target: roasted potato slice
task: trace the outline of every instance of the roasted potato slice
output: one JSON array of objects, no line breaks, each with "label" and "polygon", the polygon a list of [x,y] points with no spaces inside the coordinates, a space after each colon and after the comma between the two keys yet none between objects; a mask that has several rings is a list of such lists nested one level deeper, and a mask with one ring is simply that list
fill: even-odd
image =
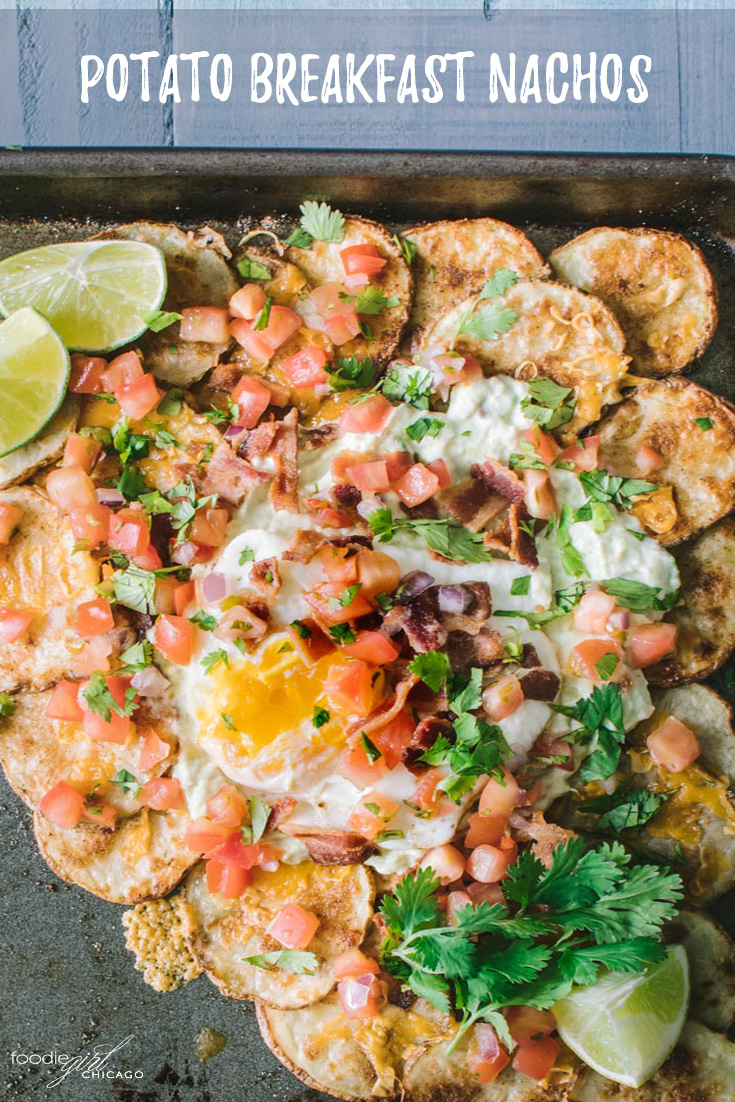
[{"label": "roasted potato slice", "polygon": [[80,401],[77,396],[69,394],[56,414],[43,431],[41,435],[29,443],[19,448],[0,459],[0,489],[22,482],[39,470],[60,457],[69,436],[75,430],[79,415]]},{"label": "roasted potato slice", "polygon": [[628,229],[602,227],[589,230],[553,251],[549,259],[558,279],[595,294],[611,308],[621,322],[636,371],[646,376],[662,377],[683,371],[704,352],[714,333],[717,322],[716,293],[711,273],[700,250],[682,235],[644,228]]},{"label": "roasted potato slice", "polygon": [[[693,1019],[689,1019],[674,1050],[658,1072],[639,1088],[626,1087],[614,1083],[588,1068],[583,1069],[576,1083],[567,1096],[567,1102],[701,1102],[732,1102],[735,1077],[735,1044]],[[493,1102],[500,1102],[494,1095]]]},{"label": "roasted potato slice", "polygon": [[735,792],[735,733],[732,709],[725,699],[706,685],[692,684],[668,689],[654,689],[651,695],[658,715],[672,714],[694,732],[702,748],[702,759],[709,770],[725,776]]},{"label": "roasted potato slice", "polygon": [[675,552],[682,583],[682,602],[665,615],[667,620],[676,623],[678,630],[676,649],[672,654],[646,671],[649,681],[657,685],[670,686],[701,680],[717,670],[725,661],[735,647],[735,518],[726,517]]},{"label": "roasted potato slice", "polygon": [[574,418],[564,429],[570,435],[597,420],[603,407],[620,400],[619,384],[627,369],[628,359],[624,353],[624,337],[616,318],[599,299],[562,284],[538,280],[520,280],[501,297],[478,304],[474,317],[497,304],[514,312],[517,318],[507,331],[493,339],[484,340],[459,332],[463,319],[476,303],[474,298],[468,299],[449,311],[424,331],[420,352],[436,346],[475,356],[488,374],[504,373],[530,379],[539,374],[550,377],[560,386],[575,387],[577,400]]},{"label": "roasted potato slice", "polygon": [[174,888],[197,858],[187,848],[184,841],[188,820],[184,812],[158,812],[143,808],[139,813],[126,819],[112,831],[90,825],[67,829],[57,827],[38,813],[34,813],[34,831],[41,855],[51,870],[63,880],[72,883],[109,902],[131,905],[164,896]]},{"label": "roasted potato slice", "polygon": [[[188,233],[173,224],[139,222],[110,228],[97,235],[102,239],[143,241],[159,248],[164,255],[169,286],[161,310],[180,312],[186,307],[205,306],[225,307],[240,283],[219,250],[212,245],[208,233]],[[146,364],[157,377],[173,385],[188,388],[218,362],[231,343],[188,342],[180,339],[179,322],[175,323],[158,333],[148,331],[138,343],[143,350]]]},{"label": "roasted potato slice", "polygon": [[670,942],[683,944],[688,958],[691,982],[690,1015],[711,1029],[723,1032],[728,1031],[735,1017],[735,943],[722,927],[706,913],[683,910],[666,927],[665,936]]},{"label": "roasted potato slice", "polygon": [[44,794],[62,779],[86,792],[92,791],[117,809],[118,816],[130,816],[140,811],[142,805],[134,794],[113,782],[113,777],[122,769],[132,774],[140,783],[169,771],[176,748],[175,717],[172,711],[143,701],[133,717],[137,730],[142,733],[151,728],[171,746],[171,755],[145,774],[141,774],[137,764],[143,741],[143,735],[129,739],[126,745],[88,738],[80,724],[55,721],[46,717],[45,711],[51,692],[16,695],[14,715],[0,722],[0,760],[9,783],[16,793],[35,811]]},{"label": "roasted potato slice", "polygon": [[90,554],[84,550],[75,551],[75,542],[68,521],[40,490],[28,487],[15,487],[0,492],[0,502],[19,506],[23,513],[18,530],[7,545],[0,546],[0,606],[25,611],[34,617],[21,639],[13,643],[0,642],[0,691],[40,691],[67,675],[83,644],[75,628],[78,604],[94,598],[100,569]]},{"label": "roasted potato slice", "polygon": [[412,265],[415,283],[415,291],[409,326],[414,347],[420,346],[423,331],[437,318],[469,297],[480,292],[486,280],[499,269],[506,268],[515,271],[520,278],[544,278],[550,274],[549,267],[533,244],[523,232],[504,222],[489,218],[442,220],[404,230],[401,236],[416,245],[416,252]]},{"label": "roasted potato slice", "polygon": [[122,921],[125,932],[125,945],[135,955],[135,968],[143,973],[143,980],[156,991],[163,992],[175,990],[196,978],[202,973],[189,948],[186,936],[186,925],[183,898],[179,892],[170,897],[153,900],[139,904],[123,913]]},{"label": "roasted potato slice", "polygon": [[[334,986],[332,964],[341,952],[361,943],[371,914],[374,890],[370,872],[362,866],[322,866],[308,862],[298,865],[280,865],[275,872],[255,871],[252,883],[239,898],[230,901],[208,891],[204,866],[197,867],[186,881],[185,894],[190,916],[190,942],[196,958],[208,976],[227,996],[237,998],[259,998],[271,1005],[286,1009],[305,1006],[325,996]],[[314,913],[321,923],[308,949],[319,959],[313,975],[297,975],[281,970],[267,970],[248,963],[243,959],[283,948],[264,930],[287,902],[295,902]]]},{"label": "roasted potato slice", "polygon": [[642,477],[635,458],[640,446],[647,446],[659,453],[663,462],[659,468],[644,476],[648,481],[673,489],[675,509],[673,528],[668,521],[658,526],[655,516],[647,523],[645,500],[641,501],[641,511],[633,510],[644,525],[666,546],[681,543],[717,521],[735,508],[735,410],[719,397],[692,382],[677,378],[638,387],[634,393],[606,415],[600,424],[600,465],[626,477]]},{"label": "roasted potato slice", "polygon": [[395,296],[399,301],[398,305],[383,310],[378,314],[365,316],[373,334],[372,339],[360,336],[340,346],[339,357],[372,357],[378,370],[384,368],[395,354],[409,316],[413,287],[413,275],[386,228],[379,223],[363,218],[351,217],[345,219],[345,237],[340,243],[315,241],[309,250],[290,245],[285,251],[285,258],[297,266],[304,274],[312,288],[328,282],[344,282],[345,272],[340,253],[349,246],[361,244],[375,244],[380,255],[388,260],[387,265],[372,280],[388,297]]}]

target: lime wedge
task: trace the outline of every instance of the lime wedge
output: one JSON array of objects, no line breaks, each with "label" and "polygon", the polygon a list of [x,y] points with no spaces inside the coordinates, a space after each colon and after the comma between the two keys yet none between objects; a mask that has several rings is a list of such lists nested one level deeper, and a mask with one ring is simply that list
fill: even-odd
[{"label": "lime wedge", "polygon": [[133,241],[88,241],[79,243],[44,246],[13,255],[0,262],[0,312],[5,315],[26,306],[34,307],[51,323],[69,349],[105,353],[135,339],[146,329],[145,317],[159,309],[165,295],[167,282],[163,255],[154,245]]},{"label": "lime wedge", "polygon": [[0,456],[5,455],[35,438],[56,413],[65,396],[70,368],[70,359],[64,343],[45,319],[33,309],[23,307],[0,324]]},{"label": "lime wedge", "polygon": [[623,1085],[638,1087],[654,1074],[674,1048],[684,1024],[689,1000],[689,978],[687,958],[682,945],[668,947],[666,959],[638,975],[610,973],[593,985],[575,990],[552,1008],[562,1039],[581,1059],[601,1075]]}]

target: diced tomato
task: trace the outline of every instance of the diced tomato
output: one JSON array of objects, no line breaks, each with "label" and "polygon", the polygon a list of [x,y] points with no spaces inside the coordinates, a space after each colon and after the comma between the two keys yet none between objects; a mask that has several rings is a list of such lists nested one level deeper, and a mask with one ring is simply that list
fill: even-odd
[{"label": "diced tomato", "polygon": [[386,461],[388,478],[391,484],[397,481],[406,474],[413,464],[414,460],[410,451],[396,451],[384,455],[383,458]]},{"label": "diced tomato", "polygon": [[521,436],[523,441],[531,444],[537,456],[542,462],[548,466],[552,464],[559,454],[560,449],[556,441],[553,436],[542,431],[539,426],[535,425]]},{"label": "diced tomato", "polygon": [[15,643],[22,637],[33,619],[32,614],[9,608],[0,608],[0,641],[7,643]]},{"label": "diced tomato", "polygon": [[216,638],[235,644],[239,639],[245,639],[249,642],[255,642],[265,634],[266,627],[265,622],[244,605],[238,605],[228,608],[213,633]]},{"label": "diced tomato", "polygon": [[351,1020],[359,1020],[371,1018],[378,1014],[386,1000],[386,992],[384,983],[371,971],[360,976],[347,977],[338,983],[337,992],[345,1016]]},{"label": "diced tomato", "polygon": [[186,810],[186,800],[180,783],[176,778],[162,777],[149,780],[141,787],[139,798],[144,805],[158,811],[173,810]]},{"label": "diced tomato", "polygon": [[354,434],[376,434],[382,431],[385,427],[392,414],[393,406],[383,395],[375,394],[348,407],[341,415],[339,424],[342,432]]},{"label": "diced tomato", "polygon": [[400,713],[389,723],[379,729],[372,732],[371,741],[380,752],[382,761],[384,761],[388,770],[394,769],[402,760],[404,751],[410,744],[415,728],[415,722],[412,716],[405,710]]},{"label": "diced tomato", "polygon": [[351,549],[342,547],[335,547],[327,543],[320,551],[318,557],[319,563],[327,580],[335,585],[348,586],[354,584],[357,580],[357,556],[351,553]]},{"label": "diced tomato", "polygon": [[327,352],[323,349],[315,346],[310,346],[282,360],[282,366],[283,370],[293,387],[304,389],[326,384],[330,378],[324,368],[328,360]]},{"label": "diced tomato", "polygon": [[48,495],[52,502],[62,511],[67,512],[75,508],[97,505],[97,498],[94,484],[85,470],[80,465],[70,465],[54,469],[49,475],[46,485]]},{"label": "diced tomato", "polygon": [[437,477],[439,481],[439,490],[444,489],[451,485],[452,481],[448,465],[443,459],[437,459],[426,465],[427,469]]},{"label": "diced tomato", "polygon": [[386,492],[391,488],[387,470],[387,465],[385,460],[370,461],[348,467],[345,473],[349,482],[363,492],[370,493],[381,493]]},{"label": "diced tomato", "polygon": [[398,657],[399,651],[388,637],[377,631],[362,630],[357,633],[355,642],[343,648],[343,653],[353,658],[360,659],[372,665],[380,666],[393,661]]},{"label": "diced tomato", "polygon": [[469,895],[465,891],[456,890],[448,893],[446,901],[446,914],[448,925],[457,925],[456,917],[459,911],[468,906],[472,906],[472,901]]},{"label": "diced tomato", "polygon": [[360,592],[367,597],[374,597],[379,594],[390,594],[395,591],[399,583],[401,575],[401,569],[397,561],[384,552],[365,549],[359,551],[357,555],[357,578],[361,586]]},{"label": "diced tomato", "polygon": [[407,507],[413,507],[427,501],[439,488],[440,483],[438,476],[421,463],[416,463],[403,476],[394,483],[393,489]]},{"label": "diced tomato", "polygon": [[252,871],[237,866],[227,865],[215,860],[207,860],[206,869],[207,886],[210,893],[220,895],[224,898],[232,899],[240,897],[252,881]]},{"label": "diced tomato", "polygon": [[482,695],[483,706],[486,713],[490,719],[497,723],[513,713],[520,707],[524,700],[524,693],[520,680],[512,674],[506,674],[485,689]]},{"label": "diced tomato", "polygon": [[467,1054],[467,1060],[469,1068],[478,1079],[480,1083],[486,1085],[493,1082],[510,1061],[510,1057],[500,1044],[494,1029],[487,1023],[478,1022],[474,1027],[474,1035]]},{"label": "diced tomato", "polygon": [[178,583],[174,593],[174,605],[175,613],[178,617],[182,617],[186,609],[193,599],[194,595],[195,585],[193,581]]},{"label": "diced tomato", "polygon": [[233,832],[232,828],[228,828],[228,836],[224,843],[217,846],[209,852],[209,856],[226,864],[230,864],[249,869],[258,866],[265,866],[269,861],[272,855],[279,858],[280,853],[267,846],[256,844],[245,844],[240,832]]},{"label": "diced tomato", "polygon": [[162,392],[157,388],[154,376],[149,373],[134,382],[115,390],[114,395],[124,414],[132,420],[140,420],[147,416],[159,403],[162,397]]},{"label": "diced tomato", "polygon": [[513,1055],[512,1066],[514,1070],[540,1081],[546,1079],[557,1060],[560,1050],[560,1045],[554,1038],[546,1036],[538,1040],[528,1040],[520,1044]]},{"label": "diced tomato", "polygon": [[525,488],[524,500],[529,513],[533,518],[548,520],[556,513],[557,507],[549,476],[548,470],[525,469],[523,473]]},{"label": "diced tomato", "polygon": [[70,526],[77,545],[89,550],[93,550],[108,540],[110,523],[112,515],[110,509],[102,503],[72,508],[69,513]]},{"label": "diced tomato", "polygon": [[656,663],[675,649],[677,636],[677,628],[675,624],[665,623],[638,624],[629,633],[627,638],[631,667],[638,669],[645,668]]},{"label": "diced tomato", "polygon": [[101,454],[102,446],[100,442],[92,438],[88,438],[73,432],[68,438],[64,450],[62,462],[63,466],[79,465],[88,475]]},{"label": "diced tomato", "polygon": [[655,764],[669,773],[679,773],[693,763],[701,754],[701,746],[696,736],[692,730],[673,716],[668,716],[647,738],[647,747]]},{"label": "diced tomato", "polygon": [[511,838],[507,836],[501,839],[497,846],[489,845],[481,845],[474,849],[467,861],[466,872],[478,882],[490,884],[499,882],[507,873],[511,865],[515,862],[517,855],[517,843]]},{"label": "diced tomato", "polygon": [[457,807],[437,789],[439,784],[445,776],[437,769],[429,769],[422,776],[409,801],[422,812],[429,812],[431,817],[438,817]]},{"label": "diced tomato", "polygon": [[178,665],[185,666],[189,664],[192,658],[194,646],[194,625],[184,617],[167,615],[161,615],[156,622],[154,629],[154,642],[159,651],[172,662]]},{"label": "diced tomato", "polygon": [[307,505],[312,512],[312,518],[314,526],[320,528],[338,529],[350,526],[353,522],[349,515],[339,512],[330,506],[325,504],[322,499],[314,498],[308,498]]},{"label": "diced tomato", "polygon": [[507,821],[506,816],[477,812],[470,815],[468,821],[468,829],[464,844],[467,849],[475,849],[482,845],[498,846],[505,832]]},{"label": "diced tomato", "polygon": [[185,837],[185,844],[191,851],[207,854],[222,846],[227,840],[231,833],[231,828],[223,824],[215,823],[207,818],[201,817],[189,823]]},{"label": "diced tomato", "polygon": [[473,882],[466,885],[466,890],[474,905],[484,902],[505,904],[505,898],[500,884],[485,884],[478,882]]},{"label": "diced tomato", "polygon": [[229,311],[232,316],[245,319],[250,321],[254,320],[265,305],[267,300],[267,295],[262,287],[253,283],[246,283],[233,294],[229,301]]},{"label": "diced tomato", "polygon": [[[564,771],[573,772],[575,768],[575,759],[571,743],[564,739],[541,735],[534,744],[534,753],[539,756],[550,758],[559,758],[563,760],[555,762],[556,766]],[[528,792],[524,797],[524,807],[528,796]]]},{"label": "diced tomato", "polygon": [[556,1020],[551,1011],[538,1009],[531,1006],[520,1005],[506,1007],[504,1014],[512,1037],[518,1044],[531,1040],[539,1040],[555,1031],[556,1027]]},{"label": "diced tomato", "polygon": [[348,780],[360,789],[369,788],[382,778],[388,769],[384,756],[377,758],[375,762],[371,763],[361,739],[359,738],[352,743],[345,746],[342,751],[336,769],[337,773]]},{"label": "diced tomato", "polygon": [[321,620],[330,625],[336,625],[365,615],[373,611],[373,606],[360,588],[348,603],[343,605],[342,601],[346,599],[344,595],[344,587],[339,583],[329,583],[321,584],[311,591],[303,593],[304,599]]},{"label": "diced tomato", "polygon": [[205,806],[206,815],[214,822],[221,823],[231,828],[238,828],[247,814],[247,806],[244,799],[235,787],[230,784],[225,784],[208,800]]},{"label": "diced tomato", "polygon": [[420,863],[420,868],[431,868],[438,876],[442,885],[447,885],[460,879],[465,871],[465,860],[461,853],[452,845],[446,844],[432,848],[425,854]]},{"label": "diced tomato", "polygon": [[140,357],[133,351],[122,354],[113,359],[106,368],[101,377],[104,391],[114,392],[121,388],[131,384],[142,377],[144,373]]},{"label": "diced tomato", "polygon": [[[126,743],[132,728],[132,722],[129,716],[119,714],[110,707],[109,712],[109,720],[91,709],[84,695],[86,684],[80,687],[78,701],[83,713],[82,721],[85,732],[94,740],[113,742],[122,745]],[[130,679],[108,674],[105,678],[105,683],[113,698],[121,708],[125,705],[126,691],[130,684]]]},{"label": "diced tomato", "polygon": [[[131,557],[132,562],[141,569],[149,571],[160,570],[163,564],[160,556],[153,544],[150,544],[143,553]],[[176,585],[175,579],[171,577],[160,577],[156,579],[157,592],[162,582],[172,583],[172,587]]]},{"label": "diced tomato", "polygon": [[506,817],[519,805],[521,794],[520,788],[514,776],[506,767],[502,768],[503,777],[502,782],[494,777],[488,779],[481,794],[479,804],[479,812]]},{"label": "diced tomato", "polygon": [[254,329],[252,322],[243,318],[235,318],[230,324],[229,328],[231,336],[240,344],[252,359],[264,364],[268,362],[272,356],[274,351],[268,342],[263,339],[261,332]]},{"label": "diced tomato", "polygon": [[399,805],[396,801],[378,791],[371,791],[364,794],[353,811],[348,821],[348,828],[368,839],[373,839],[384,829],[398,811]]},{"label": "diced tomato", "polygon": [[353,660],[347,667],[333,666],[329,670],[325,686],[325,691],[329,702],[332,706],[358,716],[367,716],[371,710],[374,702],[373,671],[367,664],[358,660]]},{"label": "diced tomato", "polygon": [[346,472],[349,467],[375,460],[380,458],[376,452],[370,451],[362,451],[342,450],[332,459],[331,466],[331,470],[334,482],[341,483],[347,481],[347,476]]},{"label": "diced tomato", "polygon": [[661,454],[651,446],[641,442],[636,449],[635,462],[636,467],[641,474],[645,476],[649,475],[664,466],[665,461]]},{"label": "diced tomato", "polygon": [[138,758],[137,767],[142,772],[148,772],[171,754],[172,750],[170,745],[158,736],[155,730],[149,728],[143,734],[143,741]]},{"label": "diced tomato", "polygon": [[584,594],[574,611],[573,624],[575,630],[585,634],[599,635],[606,634],[608,627],[608,621],[615,608],[616,603],[614,598],[600,590],[588,589]]},{"label": "diced tomato", "polygon": [[78,702],[79,685],[75,682],[62,679],[55,686],[44,711],[45,715],[52,719],[68,722],[81,722],[84,717],[84,713]]},{"label": "diced tomato", "polygon": [[212,307],[183,308],[180,324],[180,337],[183,341],[192,342],[206,342],[216,344],[228,344],[230,339],[228,311],[224,308]]},{"label": "diced tomato", "polygon": [[341,344],[360,333],[359,322],[352,305],[344,298],[345,288],[341,283],[328,282],[317,286],[299,306],[299,310],[309,327],[328,334],[334,344]]},{"label": "diced tomato", "polygon": [[71,371],[69,385],[70,392],[75,393],[95,394],[104,392],[105,388],[101,378],[108,366],[107,361],[100,357],[92,357],[81,354],[72,354],[71,359]]},{"label": "diced tomato", "polygon": [[191,526],[191,538],[194,542],[204,546],[219,547],[224,543],[229,517],[228,511],[223,508],[205,508],[197,511]]},{"label": "diced tomato", "polygon": [[562,462],[574,464],[575,473],[597,469],[600,438],[598,434],[578,440],[564,449],[559,457]]},{"label": "diced tomato", "polygon": [[365,955],[360,949],[354,947],[341,953],[336,959],[333,966],[333,977],[338,981],[347,977],[371,974],[377,975],[380,969],[377,961]]},{"label": "diced tomato", "polygon": [[208,562],[213,558],[216,549],[195,543],[188,540],[183,543],[176,544],[171,552],[171,557],[174,563],[184,566],[191,566]]},{"label": "diced tomato", "polygon": [[110,830],[114,829],[117,821],[117,810],[113,805],[105,804],[100,800],[94,797],[86,801],[83,811],[83,820],[104,828]]},{"label": "diced tomato", "polygon": [[[599,682],[613,680],[619,670],[619,662],[621,655],[620,649],[615,642],[595,639],[588,639],[575,645],[571,650],[567,659],[567,666],[570,672],[575,676]],[[601,668],[597,667],[608,655],[615,656],[618,660],[614,667],[610,660],[610,672],[605,676],[605,663]]]},{"label": "diced tomato", "polygon": [[65,781],[60,781],[43,795],[39,803],[38,810],[44,817],[57,826],[66,829],[74,828],[83,816],[85,800],[83,795]]},{"label": "diced tomato", "polygon": [[145,554],[150,544],[150,521],[142,509],[122,508],[110,518],[109,527],[108,543],[111,548],[120,552],[131,558]]},{"label": "diced tomato", "polygon": [[270,389],[250,376],[245,375],[239,381],[232,392],[232,399],[240,408],[237,424],[248,430],[254,428],[260,418],[270,403],[272,395]]},{"label": "diced tomato", "polygon": [[81,652],[75,656],[70,672],[76,677],[84,678],[89,677],[96,672],[108,672],[110,668],[110,657],[113,652],[113,643],[107,635],[101,635],[88,640]]},{"label": "diced tomato", "polygon": [[340,346],[360,335],[360,324],[356,312],[351,309],[342,313],[327,317],[324,326],[325,332],[334,345]]},{"label": "diced tomato", "polygon": [[4,545],[8,543],[14,532],[20,523],[23,515],[22,509],[18,506],[10,504],[0,504],[0,544]]},{"label": "diced tomato", "polygon": [[292,950],[305,950],[312,940],[320,924],[320,920],[314,913],[307,910],[294,903],[287,903],[267,926],[265,932],[286,948]]},{"label": "diced tomato", "polygon": [[294,311],[287,307],[275,304],[271,306],[267,326],[262,330],[257,330],[258,334],[274,351],[286,343],[303,325],[303,321]]},{"label": "diced tomato", "polygon": [[82,637],[87,638],[104,634],[114,627],[114,618],[109,600],[105,598],[98,598],[90,601],[81,603],[77,608],[77,630]]},{"label": "diced tomato", "polygon": [[372,243],[349,246],[339,251],[345,273],[349,275],[362,274],[373,275],[380,271],[386,265],[387,260],[379,256],[376,246]]}]

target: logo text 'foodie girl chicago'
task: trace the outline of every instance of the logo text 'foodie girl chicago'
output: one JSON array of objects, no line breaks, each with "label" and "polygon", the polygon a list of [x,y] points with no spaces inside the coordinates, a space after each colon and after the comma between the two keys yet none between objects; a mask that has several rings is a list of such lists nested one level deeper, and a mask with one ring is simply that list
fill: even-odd
[{"label": "logo text 'foodie girl chicago'", "polygon": [[116,1045],[98,1044],[85,1053],[75,1056],[61,1053],[54,1049],[45,1053],[26,1053],[16,1050],[11,1053],[11,1063],[17,1067],[32,1066],[44,1066],[53,1069],[53,1077],[48,1080],[47,1087],[53,1087],[58,1085],[70,1076],[79,1075],[84,1079],[90,1081],[106,1079],[141,1080],[145,1074],[139,1069],[122,1069],[111,1066],[112,1058],[133,1041],[134,1035],[129,1035]]}]

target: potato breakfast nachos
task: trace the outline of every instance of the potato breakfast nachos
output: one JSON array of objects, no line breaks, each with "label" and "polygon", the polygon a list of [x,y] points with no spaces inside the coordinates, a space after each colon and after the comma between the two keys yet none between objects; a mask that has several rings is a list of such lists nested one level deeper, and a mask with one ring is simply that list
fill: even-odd
[{"label": "potato breakfast nachos", "polygon": [[732,1101],[735,945],[702,908],[735,885],[735,742],[729,705],[702,682],[735,649],[735,412],[725,400],[681,376],[707,348],[717,322],[715,291],[703,254],[682,236],[655,230],[590,229],[543,258],[522,231],[489,218],[438,222],[399,233],[309,200],[288,236],[276,219],[253,227],[233,252],[218,231],[145,223],[114,227],[87,241],[38,247],[0,260],[0,755],[9,784],[33,811],[38,849],[56,875],[126,909],[126,940],[147,983],[168,992],[204,973],[227,997],[254,1001],[265,1043],[305,1084],[340,1098],[485,1099],[489,1102]]}]

